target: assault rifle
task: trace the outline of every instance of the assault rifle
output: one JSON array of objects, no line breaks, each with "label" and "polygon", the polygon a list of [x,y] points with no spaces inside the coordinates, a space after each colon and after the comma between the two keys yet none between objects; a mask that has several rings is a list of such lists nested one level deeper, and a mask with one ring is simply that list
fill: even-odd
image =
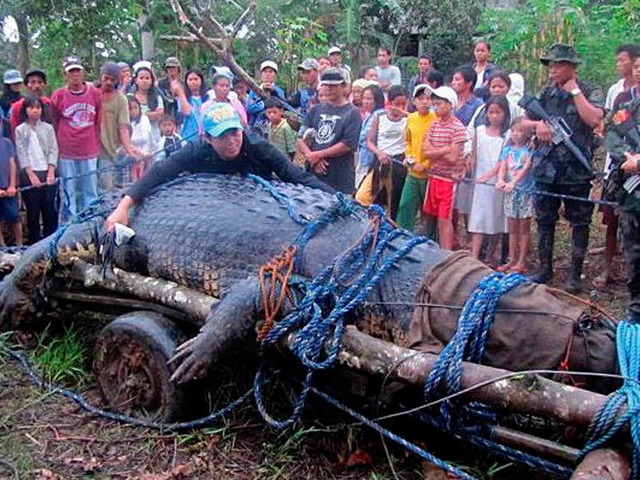
[{"label": "assault rifle", "polygon": [[552,135],[551,144],[543,147],[536,154],[542,158],[549,154],[553,146],[563,143],[585,169],[591,173],[595,173],[594,169],[591,163],[571,138],[573,133],[565,120],[561,117],[553,117],[548,114],[537,99],[530,95],[526,95],[518,101],[518,105],[525,110],[526,113],[542,120],[550,127]]},{"label": "assault rifle", "polygon": [[[634,153],[640,152],[640,132],[636,124],[629,116],[626,118],[620,118],[620,121],[616,121],[616,116],[622,115],[622,110],[615,114],[610,127],[629,145]],[[618,159],[611,158],[615,162],[614,167],[610,173],[609,180],[614,183],[613,190],[622,183],[622,188],[629,194],[640,197],[640,191],[637,190],[640,185],[640,174],[633,174],[627,177],[620,168],[621,164],[625,162],[625,157]]]}]

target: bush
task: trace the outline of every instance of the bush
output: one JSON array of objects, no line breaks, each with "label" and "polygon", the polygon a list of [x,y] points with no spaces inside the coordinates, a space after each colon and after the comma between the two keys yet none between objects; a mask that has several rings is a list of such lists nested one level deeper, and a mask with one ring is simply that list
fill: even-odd
[{"label": "bush", "polygon": [[495,9],[485,9],[479,29],[491,41],[494,62],[509,71],[518,71],[525,76],[528,89],[536,90],[546,82],[546,71],[539,61],[541,55],[552,43],[561,42],[573,44],[584,61],[579,73],[580,77],[606,88],[616,80],[614,55],[616,47],[635,38],[640,24],[640,0],[628,0],[604,5],[584,0],[527,0],[520,8],[511,10]]}]

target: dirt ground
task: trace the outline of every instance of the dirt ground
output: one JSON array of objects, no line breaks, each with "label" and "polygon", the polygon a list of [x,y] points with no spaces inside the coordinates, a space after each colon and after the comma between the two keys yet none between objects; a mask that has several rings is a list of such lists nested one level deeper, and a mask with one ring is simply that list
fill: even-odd
[{"label": "dirt ground", "polygon": [[[450,478],[387,442],[393,461],[389,461],[380,437],[333,412],[320,419],[310,413],[301,429],[281,433],[266,429],[252,407],[245,407],[209,428],[182,434],[167,434],[159,431],[121,425],[89,414],[69,400],[34,386],[13,361],[0,357],[0,479],[62,480],[75,478],[163,480],[177,479],[359,479],[377,480],[398,478],[407,479],[428,478],[432,480]],[[597,218],[593,225],[589,256],[585,265],[585,292],[580,296],[603,307],[615,317],[621,318],[627,301],[626,286],[622,283],[613,285],[604,292],[591,288],[591,280],[603,270],[604,229]],[[482,478],[522,478],[505,462],[485,459],[474,465],[462,460],[471,473]],[[567,269],[569,247],[568,226],[561,222],[556,250],[556,279],[554,285],[561,287]],[[77,388],[97,406],[102,402],[94,384],[89,380]],[[454,446],[448,458],[458,460],[458,447]],[[439,444],[441,439],[429,437],[433,445]]]}]

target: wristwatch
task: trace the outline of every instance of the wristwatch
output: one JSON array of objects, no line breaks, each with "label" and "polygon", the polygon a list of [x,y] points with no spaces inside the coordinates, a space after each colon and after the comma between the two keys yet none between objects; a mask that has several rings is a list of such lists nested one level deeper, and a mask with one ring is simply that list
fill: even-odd
[{"label": "wristwatch", "polygon": [[572,97],[575,97],[581,93],[582,93],[581,89],[578,87],[576,87],[569,92]]}]

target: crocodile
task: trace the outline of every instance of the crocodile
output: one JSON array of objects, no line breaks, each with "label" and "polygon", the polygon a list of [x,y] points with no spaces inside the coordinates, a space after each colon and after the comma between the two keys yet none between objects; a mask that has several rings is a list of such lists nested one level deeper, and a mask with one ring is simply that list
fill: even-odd
[{"label": "crocodile", "polygon": [[[348,199],[303,186],[230,175],[187,175],[155,189],[136,209],[129,224],[137,233],[129,242],[114,249],[113,264],[121,269],[165,279],[220,299],[212,308],[200,333],[177,350],[174,380],[183,382],[203,376],[211,364],[240,344],[256,338],[256,326],[265,315],[258,278],[259,268],[298,240],[314,219],[328,218],[298,251],[295,266],[296,278],[309,281],[352,246],[356,246],[373,226],[368,211]],[[397,261],[368,294],[366,301],[347,314],[346,321],[368,334],[404,346],[432,352],[438,352],[454,334],[459,311],[441,305],[462,305],[471,292],[492,270],[467,254],[440,249],[433,241],[419,242]],[[502,369],[521,370],[530,368],[555,369],[568,354],[572,369],[609,373],[616,372],[615,330],[610,324],[557,297],[544,286],[526,283],[501,296],[482,362]],[[74,255],[94,262],[97,242],[103,232],[105,219],[120,195],[102,198],[91,217],[71,225],[30,247],[12,272],[0,284],[0,329],[18,325],[40,306],[38,299],[46,298],[47,277],[65,266]],[[396,252],[415,236],[401,229],[385,249]],[[593,381],[594,390],[611,389]]]}]

